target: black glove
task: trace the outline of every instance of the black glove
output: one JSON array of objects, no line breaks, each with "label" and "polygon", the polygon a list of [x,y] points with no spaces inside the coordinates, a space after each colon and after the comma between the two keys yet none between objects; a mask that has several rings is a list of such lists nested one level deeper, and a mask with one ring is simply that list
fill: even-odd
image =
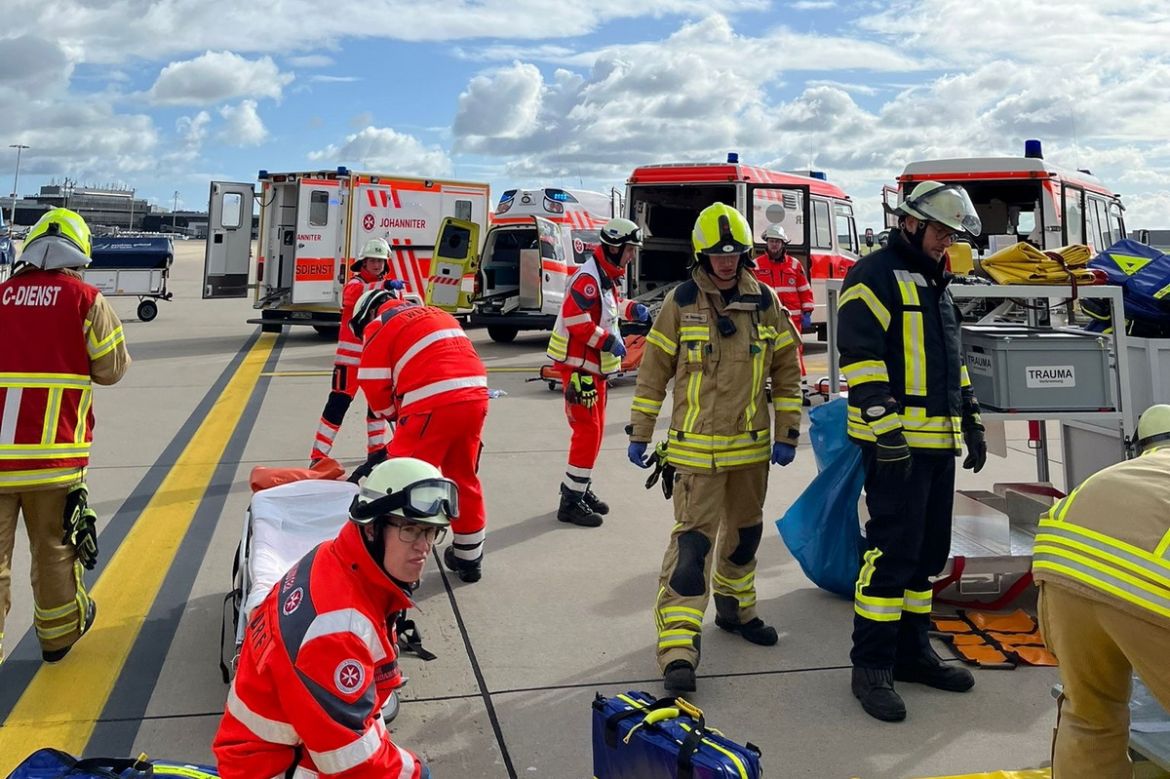
[{"label": "black glove", "polygon": [[371,453],[363,464],[355,468],[346,481],[357,484],[360,480],[369,476],[375,466],[386,460],[388,455],[387,450],[383,447]]},{"label": "black glove", "polygon": [[662,483],[662,491],[666,499],[672,499],[673,485],[675,480],[676,468],[668,462],[666,454],[667,442],[662,442],[656,446],[649,460],[649,466],[653,469],[645,484],[646,489],[651,489],[661,477]]},{"label": "black glove", "polygon": [[591,374],[574,372],[566,386],[566,399],[571,404],[580,405],[587,409],[593,407],[597,401],[598,395],[594,378]]},{"label": "black glove", "polygon": [[963,438],[968,450],[967,457],[963,460],[962,468],[971,470],[978,474],[985,464],[987,456],[987,448],[985,439],[984,428],[980,425],[964,425]]},{"label": "black glove", "polygon": [[902,482],[909,478],[912,467],[912,458],[910,450],[902,430],[898,429],[877,436],[876,458],[878,473],[881,478]]},{"label": "black glove", "polygon": [[63,533],[62,544],[73,546],[79,561],[85,569],[92,570],[96,565],[98,550],[96,539],[96,512],[87,506],[88,494],[87,487],[83,484],[67,493],[63,517]]}]

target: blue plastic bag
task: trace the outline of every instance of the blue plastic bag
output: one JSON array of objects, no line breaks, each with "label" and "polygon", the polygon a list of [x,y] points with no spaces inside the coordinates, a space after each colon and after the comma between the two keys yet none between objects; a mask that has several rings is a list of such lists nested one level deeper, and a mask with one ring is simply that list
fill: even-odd
[{"label": "blue plastic bag", "polygon": [[55,749],[45,748],[36,751],[27,758],[9,775],[8,779],[60,779],[66,777],[70,779],[162,779],[166,777],[183,777],[187,779],[214,779],[220,775],[212,766],[176,762],[114,758],[97,758],[77,759],[66,753]]},{"label": "blue plastic bag", "polygon": [[857,505],[865,481],[860,449],[848,439],[846,431],[847,400],[838,398],[810,411],[811,428],[810,436],[820,472],[777,523],[780,535],[808,578],[819,587],[844,597],[852,597],[860,566],[862,543]]}]

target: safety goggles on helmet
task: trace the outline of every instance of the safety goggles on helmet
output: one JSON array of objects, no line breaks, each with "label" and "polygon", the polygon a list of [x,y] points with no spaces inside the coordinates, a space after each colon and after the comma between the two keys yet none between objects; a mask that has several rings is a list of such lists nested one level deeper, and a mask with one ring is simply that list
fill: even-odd
[{"label": "safety goggles on helmet", "polygon": [[961,231],[973,237],[981,235],[982,224],[975,207],[965,189],[958,185],[927,181],[919,184],[901,204],[894,210],[898,213],[914,217],[927,222],[937,222],[955,231]]},{"label": "safety goggles on helmet", "polygon": [[617,247],[630,244],[640,248],[643,244],[643,237],[641,229],[637,224],[630,220],[622,218],[613,218],[599,231],[599,237],[602,243],[610,246]]},{"label": "safety goggles on helmet", "polygon": [[399,490],[381,494],[363,486],[351,503],[350,515],[353,520],[362,524],[367,524],[380,517],[392,515],[424,522],[441,518],[448,520],[459,515],[457,487],[454,482],[445,478],[429,478],[414,482]]}]

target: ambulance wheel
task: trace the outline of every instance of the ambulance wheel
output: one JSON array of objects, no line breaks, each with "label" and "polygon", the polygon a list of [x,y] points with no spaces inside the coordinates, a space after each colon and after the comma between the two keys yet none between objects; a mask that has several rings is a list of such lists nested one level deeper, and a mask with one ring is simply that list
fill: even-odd
[{"label": "ambulance wheel", "polygon": [[158,313],[158,306],[153,300],[147,299],[140,302],[137,308],[137,315],[141,322],[149,322],[155,319]]},{"label": "ambulance wheel", "polygon": [[331,340],[337,340],[340,330],[339,326],[315,325],[313,327],[317,334],[323,338]]},{"label": "ambulance wheel", "polygon": [[500,343],[509,343],[515,340],[518,333],[518,328],[502,326],[489,326],[487,329],[490,338],[494,341]]}]

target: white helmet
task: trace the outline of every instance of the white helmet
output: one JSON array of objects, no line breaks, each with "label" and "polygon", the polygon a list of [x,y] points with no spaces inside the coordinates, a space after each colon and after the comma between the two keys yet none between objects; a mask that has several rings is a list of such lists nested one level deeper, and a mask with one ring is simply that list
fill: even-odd
[{"label": "white helmet", "polygon": [[778,239],[782,241],[786,244],[789,243],[789,239],[783,227],[779,223],[775,223],[768,226],[763,232],[761,237],[764,242],[770,239]]},{"label": "white helmet", "polygon": [[453,517],[458,516],[458,495],[455,483],[444,477],[437,467],[422,460],[406,457],[390,458],[375,466],[350,505],[350,520],[365,525],[393,516],[420,524],[447,527]]},{"label": "white helmet", "polygon": [[366,291],[359,297],[354,306],[349,323],[350,329],[358,339],[362,339],[365,327],[377,311],[387,302],[397,297],[393,292],[380,288],[374,288]]},{"label": "white helmet", "polygon": [[613,218],[608,221],[600,231],[599,236],[602,243],[608,246],[619,247],[629,244],[638,247],[643,246],[641,230],[635,222],[624,218]]},{"label": "white helmet", "polygon": [[379,237],[375,237],[368,240],[364,246],[361,252],[355,260],[351,267],[352,272],[359,270],[366,258],[377,258],[388,262],[391,249],[386,239]]},{"label": "white helmet", "polygon": [[895,213],[911,216],[927,222],[931,221],[940,223],[955,231],[962,231],[973,237],[979,236],[981,232],[981,221],[971,200],[966,192],[961,186],[933,181],[923,181],[917,185],[907,197],[894,209]]}]

